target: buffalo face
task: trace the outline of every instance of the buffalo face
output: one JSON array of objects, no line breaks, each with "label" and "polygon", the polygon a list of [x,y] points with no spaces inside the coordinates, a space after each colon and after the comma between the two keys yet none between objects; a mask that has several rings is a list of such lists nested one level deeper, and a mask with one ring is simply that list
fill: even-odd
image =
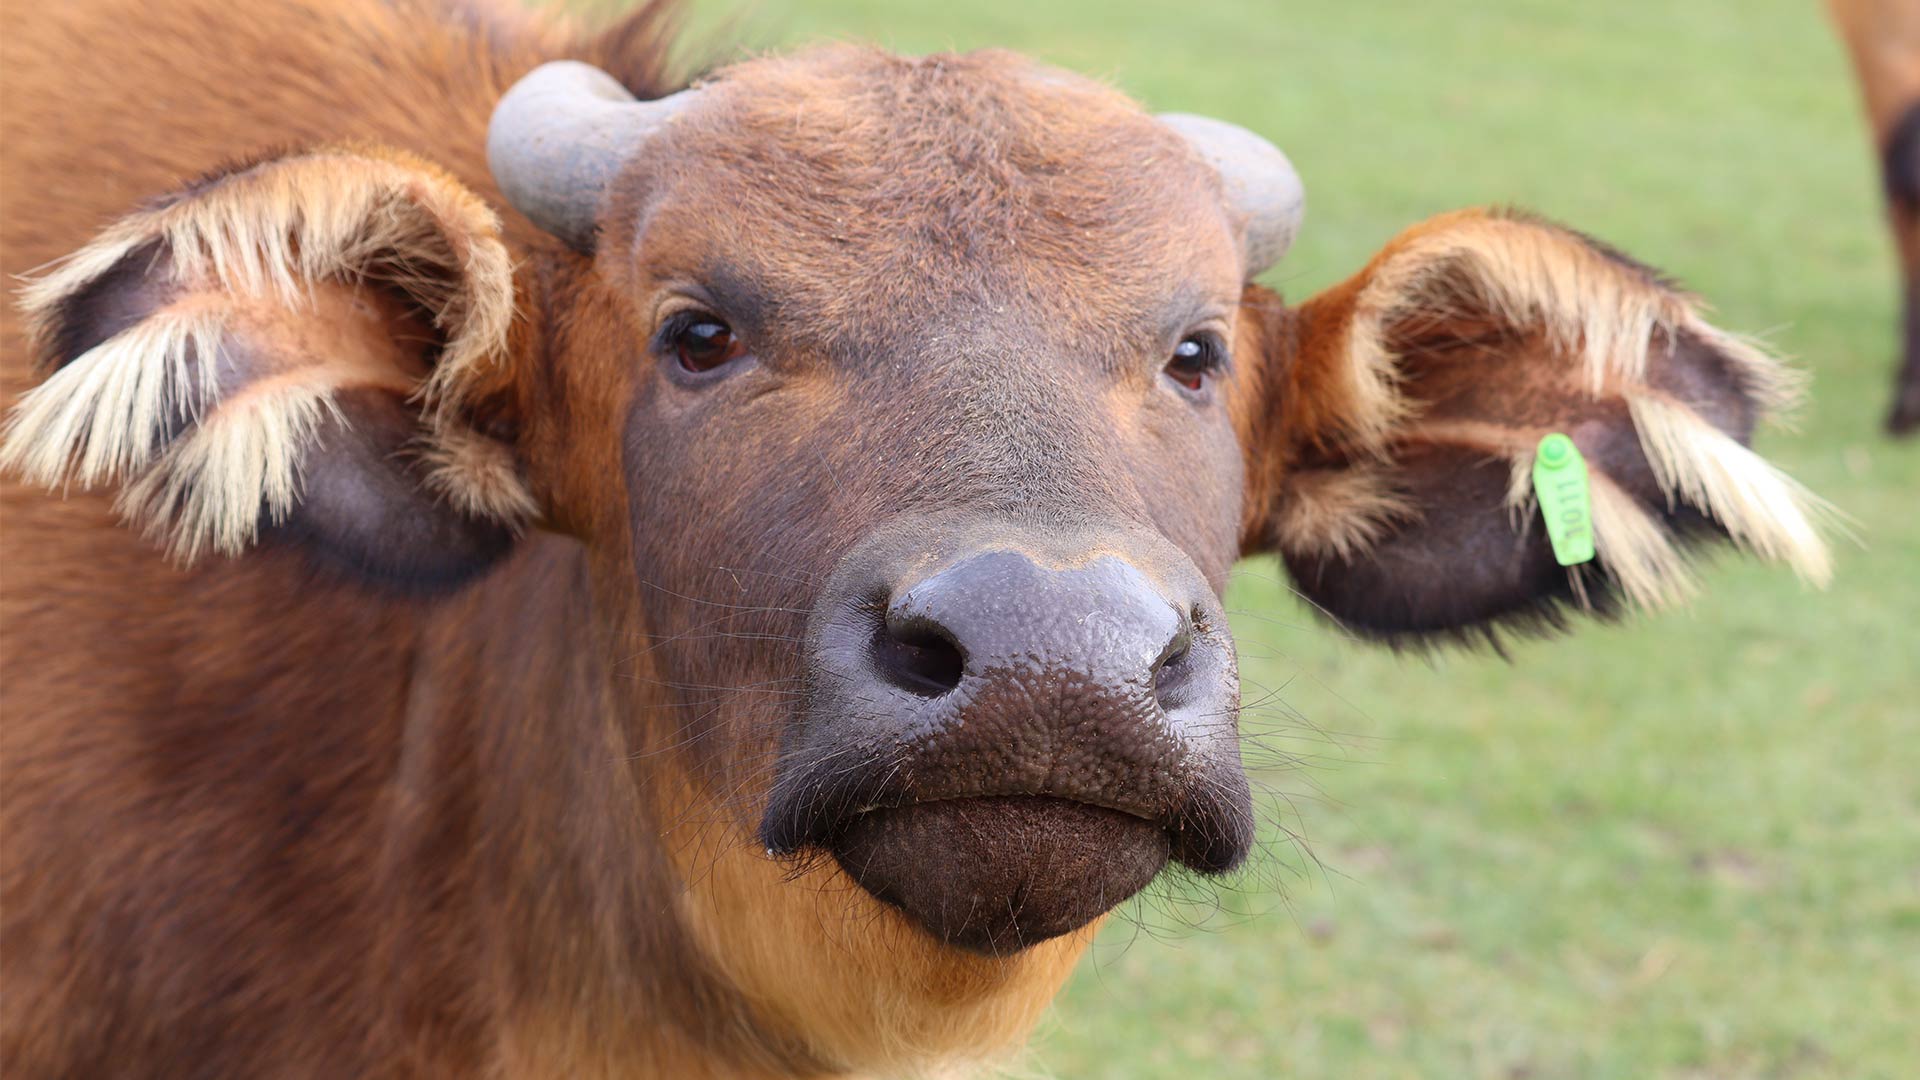
[{"label": "buffalo face", "polygon": [[[591,72],[561,71],[600,89],[531,110],[580,109],[575,144],[620,146],[601,193],[546,192],[520,200],[563,240],[592,248],[594,284],[622,322],[581,348],[578,367],[605,379],[604,339],[629,340],[632,359],[620,430],[632,580],[650,644],[636,676],[674,693],[660,741],[684,747],[711,802],[782,861],[827,855],[854,881],[945,943],[1003,954],[1082,927],[1145,886],[1169,860],[1208,874],[1236,867],[1251,845],[1251,808],[1238,753],[1236,661],[1217,593],[1240,546],[1243,462],[1229,388],[1255,380],[1258,349],[1237,356],[1249,252],[1290,238],[1298,189],[1255,192],[1280,207],[1272,222],[1231,201],[1211,156],[1279,153],[1233,128],[1225,151],[1192,135],[1214,121],[1153,118],[1108,89],[1001,54],[914,60],[831,50],[749,63],[673,100],[639,105],[628,129]],[[579,162],[514,165],[522,137],[496,119],[496,169],[509,191]],[[592,228],[565,215],[592,206]]]}]

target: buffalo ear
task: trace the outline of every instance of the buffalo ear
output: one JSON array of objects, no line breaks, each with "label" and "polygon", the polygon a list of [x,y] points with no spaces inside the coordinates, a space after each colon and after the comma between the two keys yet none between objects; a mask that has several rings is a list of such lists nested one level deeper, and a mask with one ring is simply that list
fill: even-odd
[{"label": "buffalo ear", "polygon": [[50,489],[118,484],[118,511],[185,564],[211,553],[237,556],[268,532],[290,539],[322,557],[383,581],[432,586],[464,580],[501,556],[535,513],[498,410],[483,427],[473,388],[494,377],[504,358],[515,305],[511,268],[494,215],[477,197],[435,167],[396,152],[356,146],[295,152],[216,174],[121,220],[26,289],[23,302],[45,380],[15,404],[0,452],[0,466]]},{"label": "buffalo ear", "polygon": [[[1279,552],[1301,592],[1331,618],[1363,636],[1398,642],[1447,637],[1493,640],[1498,629],[1559,629],[1571,611],[1606,616],[1631,605],[1657,609],[1693,592],[1687,548],[1717,540],[1791,566],[1816,584],[1830,577],[1829,555],[1814,524],[1825,506],[1748,448],[1756,421],[1796,397],[1799,378],[1756,347],[1702,321],[1692,300],[1651,270],[1579,234],[1514,213],[1470,211],[1435,218],[1396,237],[1362,272],[1291,312],[1268,431],[1252,475],[1270,477],[1248,547]],[[1530,481],[1536,447],[1552,431],[1570,435],[1590,466],[1595,562],[1564,569],[1552,555]]]}]

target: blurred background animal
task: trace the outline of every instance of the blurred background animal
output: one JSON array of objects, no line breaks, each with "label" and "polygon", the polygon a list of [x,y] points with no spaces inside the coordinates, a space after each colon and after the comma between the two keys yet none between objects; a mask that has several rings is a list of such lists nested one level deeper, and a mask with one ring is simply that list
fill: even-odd
[{"label": "blurred background animal", "polygon": [[1886,422],[1890,432],[1905,436],[1920,428],[1920,4],[1910,0],[1828,0],[1832,16],[1852,56],[1881,169],[1889,217],[1904,279],[1904,328],[1896,366],[1894,401]]}]

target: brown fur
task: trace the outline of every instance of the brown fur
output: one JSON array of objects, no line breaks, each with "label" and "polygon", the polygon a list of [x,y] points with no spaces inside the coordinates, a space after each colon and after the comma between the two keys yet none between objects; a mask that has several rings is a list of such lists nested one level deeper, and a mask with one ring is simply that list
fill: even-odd
[{"label": "brown fur", "polygon": [[[1686,298],[1573,233],[1495,215],[1452,215],[1408,232],[1354,279],[1296,310],[1244,283],[1218,181],[1182,142],[1111,89],[999,53],[907,59],[852,48],[754,60],[716,75],[708,98],[618,181],[593,258],[573,254],[503,208],[482,163],[487,111],[512,79],[546,57],[586,56],[648,93],[665,90],[657,12],[600,37],[475,7],[349,0],[149,5],[108,0],[8,14],[0,33],[7,275],[36,272],[43,397],[22,312],[5,313],[5,388],[15,413],[2,513],[5,553],[0,898],[0,1070],[12,1075],[423,1075],[776,1077],[930,1070],[995,1057],[1018,1043],[1066,977],[1094,926],[1006,957],[949,949],[828,864],[769,860],[751,832],[800,692],[805,618],[843,552],[881,527],[1071,523],[1107,545],[1195,566],[1218,589],[1243,551],[1381,563],[1450,516],[1511,547],[1508,474],[1541,426],[1567,417],[1621,492],[1608,568],[1637,600],[1679,548],[1664,499],[1696,503],[1744,544],[1818,572],[1795,498],[1744,499],[1738,478],[1788,492],[1738,441],[1782,385],[1771,362],[1700,322]],[[322,554],[367,475],[398,520],[492,538],[467,576],[409,590]],[[664,320],[691,304],[726,309],[755,363],[693,388],[652,347]],[[1160,377],[1175,341],[1201,329],[1231,342],[1231,362],[1195,400]],[[236,556],[171,562],[113,519],[116,483],[135,517]],[[1490,498],[1423,470],[1440,444],[1499,468]],[[178,304],[225,314],[187,345],[162,333]],[[255,412],[248,449],[173,459]],[[354,190],[384,193],[322,236],[307,228]],[[1509,610],[1452,598],[1451,625],[1477,625]],[[264,393],[307,387],[307,413]],[[75,473],[104,490],[48,494]]]}]

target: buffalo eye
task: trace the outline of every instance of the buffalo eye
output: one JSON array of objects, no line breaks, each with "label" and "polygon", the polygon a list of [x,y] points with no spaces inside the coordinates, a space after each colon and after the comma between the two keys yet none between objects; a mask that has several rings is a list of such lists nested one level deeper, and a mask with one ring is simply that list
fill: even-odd
[{"label": "buffalo eye", "polygon": [[1185,338],[1179,342],[1164,370],[1167,375],[1186,390],[1196,392],[1202,390],[1207,377],[1219,369],[1223,359],[1223,350],[1218,340],[1209,334],[1197,334]]},{"label": "buffalo eye", "polygon": [[665,345],[681,368],[692,373],[708,372],[745,354],[744,345],[727,324],[717,317],[706,313],[692,312],[675,319],[667,328]]}]

